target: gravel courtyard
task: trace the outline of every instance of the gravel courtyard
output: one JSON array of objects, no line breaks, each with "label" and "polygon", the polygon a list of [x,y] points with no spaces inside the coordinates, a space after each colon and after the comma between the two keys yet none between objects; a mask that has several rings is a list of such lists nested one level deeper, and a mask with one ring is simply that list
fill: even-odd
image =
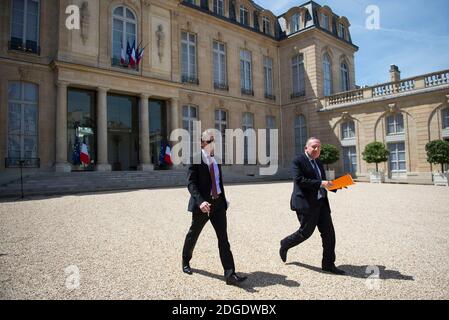
[{"label": "gravel courtyard", "polygon": [[188,197],[187,188],[180,188],[28,199],[22,202],[0,202],[0,299],[299,299],[449,299],[449,189],[443,187],[404,185],[373,185],[361,183],[330,196],[337,239],[337,265],[348,272],[347,276],[335,276],[321,272],[321,240],[318,231],[306,242],[288,252],[287,265],[281,261],[278,254],[280,239],[296,230],[299,226],[295,214],[288,209],[292,183],[272,183],[274,184],[230,185],[226,187],[230,207],[228,211],[228,233],[238,272],[249,276],[243,288],[226,286],[223,280],[215,234],[210,223],[206,225],[199,239],[191,264],[194,273],[191,277],[181,272],[181,253],[184,237],[190,224],[191,216],[186,212]]}]

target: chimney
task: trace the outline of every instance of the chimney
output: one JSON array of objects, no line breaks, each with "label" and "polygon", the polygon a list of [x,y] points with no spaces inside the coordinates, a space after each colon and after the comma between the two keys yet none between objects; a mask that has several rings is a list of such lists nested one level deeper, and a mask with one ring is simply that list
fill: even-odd
[{"label": "chimney", "polygon": [[401,80],[401,73],[397,65],[391,65],[390,70],[390,74],[391,82],[396,82]]}]

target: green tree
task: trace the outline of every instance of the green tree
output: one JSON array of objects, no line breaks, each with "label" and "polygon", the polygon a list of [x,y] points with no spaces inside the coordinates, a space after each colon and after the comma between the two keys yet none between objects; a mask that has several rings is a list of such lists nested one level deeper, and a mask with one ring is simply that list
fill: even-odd
[{"label": "green tree", "polygon": [[376,165],[376,172],[378,172],[378,164],[387,161],[389,156],[389,152],[386,148],[384,144],[380,142],[372,142],[365,147],[365,149],[362,154],[363,156],[363,160],[367,162],[368,163],[375,163]]},{"label": "green tree", "polygon": [[338,161],[339,159],[339,150],[333,145],[327,144],[323,144],[321,147],[321,151],[319,159],[321,162],[327,166],[327,170],[329,170],[329,165],[334,163]]},{"label": "green tree", "polygon": [[449,163],[449,142],[447,141],[439,140],[435,140],[428,143],[425,148],[427,153],[427,161],[432,164],[440,164],[441,166],[441,171],[444,172],[444,164]]}]

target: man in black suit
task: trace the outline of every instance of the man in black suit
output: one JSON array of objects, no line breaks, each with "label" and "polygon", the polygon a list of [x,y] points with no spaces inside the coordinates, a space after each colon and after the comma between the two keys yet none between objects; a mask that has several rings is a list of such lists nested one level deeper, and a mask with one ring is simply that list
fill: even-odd
[{"label": "man in black suit", "polygon": [[303,242],[309,238],[317,227],[321,234],[323,247],[322,269],[331,273],[341,275],[346,273],[342,270],[338,269],[335,265],[335,234],[326,188],[332,186],[332,182],[326,180],[325,172],[321,163],[318,159],[321,149],[321,143],[319,139],[315,138],[309,138],[306,144],[304,153],[296,157],[293,162],[293,173],[294,187],[291,199],[291,210],[296,212],[300,225],[299,230],[281,241],[280,254],[282,261],[286,262],[287,256],[287,251]]},{"label": "man in black suit", "polygon": [[231,285],[237,285],[247,278],[236,275],[233,257],[228,240],[226,211],[228,207],[223,184],[221,167],[214,158],[214,131],[208,130],[202,134],[201,148],[202,146],[201,164],[194,164],[190,165],[188,173],[188,189],[191,195],[188,207],[188,211],[192,212],[192,224],[186,236],[182,256],[183,260],[182,264],[183,272],[189,274],[193,274],[189,263],[192,257],[193,251],[199,236],[205,224],[210,220],[215,230],[218,240],[218,244],[220,257],[224,270],[226,284]]}]

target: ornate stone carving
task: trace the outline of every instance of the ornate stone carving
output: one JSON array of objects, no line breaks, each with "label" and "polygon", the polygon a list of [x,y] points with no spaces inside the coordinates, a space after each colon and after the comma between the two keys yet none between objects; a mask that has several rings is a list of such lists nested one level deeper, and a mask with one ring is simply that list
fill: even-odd
[{"label": "ornate stone carving", "polygon": [[86,45],[89,35],[90,15],[88,1],[84,1],[82,4],[80,11],[81,25],[81,37],[84,45]]},{"label": "ornate stone carving", "polygon": [[224,108],[224,100],[223,99],[219,99],[218,103],[219,107],[220,108]]},{"label": "ornate stone carving", "polygon": [[27,81],[28,79],[28,78],[30,71],[28,68],[21,66],[18,70],[21,82],[22,81]]},{"label": "ornate stone carving", "polygon": [[162,62],[163,54],[164,56],[165,38],[165,34],[163,28],[162,24],[158,25],[156,33],[157,44],[159,61]]},{"label": "ornate stone carving", "polygon": [[187,96],[189,103],[192,103],[194,98],[193,94],[188,94]]},{"label": "ornate stone carving", "polygon": [[343,112],[341,117],[343,121],[346,121],[351,119],[351,117],[349,113],[350,112]]},{"label": "ornate stone carving", "polygon": [[389,104],[387,108],[387,112],[391,114],[393,113],[397,113],[399,110],[399,109],[396,104],[397,103],[391,103],[393,104]]}]

